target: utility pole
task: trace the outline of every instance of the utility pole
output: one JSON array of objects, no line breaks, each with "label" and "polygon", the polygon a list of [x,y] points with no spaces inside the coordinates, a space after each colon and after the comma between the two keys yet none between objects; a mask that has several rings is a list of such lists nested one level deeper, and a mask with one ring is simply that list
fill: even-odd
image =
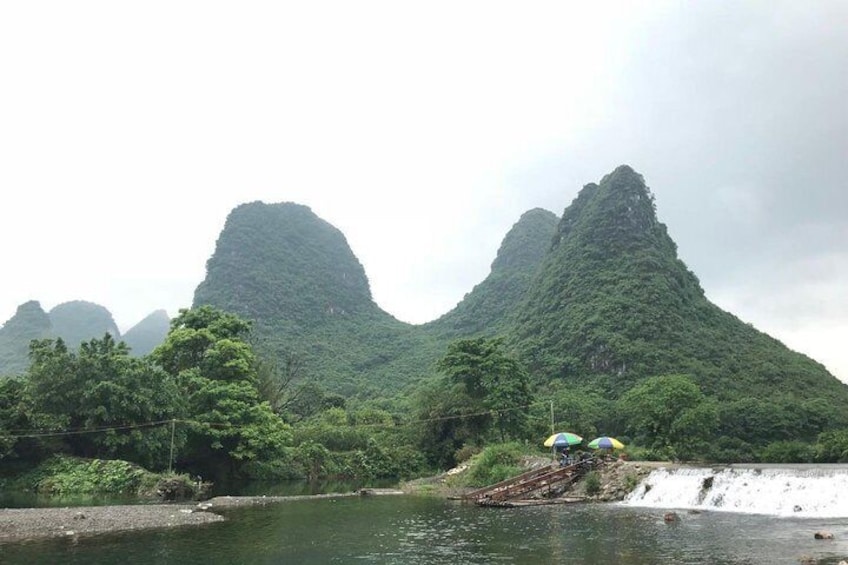
[{"label": "utility pole", "polygon": [[172,471],[172,467],[174,450],[175,432],[175,424],[176,420],[172,418],[172,430],[170,447],[169,464],[169,475]]},{"label": "utility pole", "polygon": [[551,424],[551,433],[552,435],[556,433],[555,431],[554,410],[554,403],[552,399],[550,402]]}]

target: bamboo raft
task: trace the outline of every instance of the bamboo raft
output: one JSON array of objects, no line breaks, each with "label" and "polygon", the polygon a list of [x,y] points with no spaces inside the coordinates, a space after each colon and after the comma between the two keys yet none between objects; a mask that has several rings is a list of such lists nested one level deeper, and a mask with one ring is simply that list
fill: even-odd
[{"label": "bamboo raft", "polygon": [[597,462],[591,458],[565,466],[553,465],[532,470],[512,478],[465,494],[463,498],[481,506],[514,507],[554,504],[564,504],[582,501],[580,497],[558,497],[562,492],[585,475]]}]

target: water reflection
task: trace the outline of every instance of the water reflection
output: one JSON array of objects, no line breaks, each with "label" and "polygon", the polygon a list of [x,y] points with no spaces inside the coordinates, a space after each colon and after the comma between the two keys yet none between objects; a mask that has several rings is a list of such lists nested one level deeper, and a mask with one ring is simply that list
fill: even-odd
[{"label": "water reflection", "polygon": [[[569,563],[590,565],[624,563],[631,565],[708,563],[722,565],[798,563],[801,555],[813,556],[823,565],[837,563],[848,554],[848,520],[795,520],[721,513],[681,514],[678,523],[665,524],[661,510],[609,505],[553,506],[509,509],[483,508],[432,498],[391,496],[295,501],[227,512],[228,521],[201,528],[100,536],[71,543],[67,540],[0,546],[3,563],[339,563]],[[812,532],[824,528],[834,533],[836,541],[824,543],[813,539]]]}]

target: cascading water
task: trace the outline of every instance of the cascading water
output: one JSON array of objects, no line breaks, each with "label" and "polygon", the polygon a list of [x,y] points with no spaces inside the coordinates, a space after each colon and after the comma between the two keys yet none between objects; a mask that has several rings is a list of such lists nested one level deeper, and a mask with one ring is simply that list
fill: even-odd
[{"label": "cascading water", "polygon": [[633,506],[694,509],[787,516],[827,518],[834,517],[848,517],[848,466],[840,465],[805,466],[799,465],[782,467],[753,466],[749,467],[700,468],[684,467],[653,470],[622,503]]}]

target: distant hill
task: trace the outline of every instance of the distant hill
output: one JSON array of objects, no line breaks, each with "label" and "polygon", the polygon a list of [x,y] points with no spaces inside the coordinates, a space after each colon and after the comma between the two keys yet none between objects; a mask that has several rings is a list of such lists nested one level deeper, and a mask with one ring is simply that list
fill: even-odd
[{"label": "distant hill", "polygon": [[107,333],[111,334],[117,341],[121,336],[118,328],[109,310],[98,304],[80,300],[61,303],[49,311],[49,316],[51,321],[53,334],[63,339],[68,347],[72,349],[78,348],[81,343],[96,338],[101,338]]},{"label": "distant hill", "polygon": [[427,361],[434,356],[432,343],[427,335],[387,314],[374,303],[365,271],[340,231],[314,214],[308,207],[291,203],[269,204],[255,202],[239,206],[231,212],[219,237],[214,254],[207,263],[207,276],[195,291],[194,306],[211,305],[234,313],[253,321],[258,347],[282,360],[287,356],[297,356],[312,377],[339,391],[352,394],[369,390],[397,389],[407,382],[411,374],[421,375],[429,370]]},{"label": "distant hill", "polygon": [[51,336],[52,327],[49,317],[37,301],[29,301],[19,306],[15,314],[0,329],[0,376],[10,376],[22,373],[29,367],[28,351],[30,342],[35,339],[43,339]]},{"label": "distant hill", "polygon": [[656,216],[654,198],[640,174],[622,165],[597,184],[588,184],[564,212],[552,245],[529,289],[510,333],[512,344],[521,351],[541,383],[553,379],[585,383],[600,375],[613,390],[624,391],[647,376],[672,373],[690,374],[706,393],[727,401],[751,396],[774,399],[782,395],[789,403],[822,398],[848,403],[848,389],[820,364],[794,351],[709,302],[694,274],[678,259],[676,246]]},{"label": "distant hill", "polygon": [[37,301],[30,301],[19,306],[15,315],[6,322],[0,330],[0,376],[7,376],[25,371],[29,366],[28,354],[30,341],[34,339],[55,339],[61,337],[72,351],[77,349],[82,342],[97,338],[101,338],[107,333],[120,340],[120,333],[111,314],[105,307],[87,301],[73,301],[60,304],[46,314]]},{"label": "distant hill", "polygon": [[558,219],[556,215],[546,210],[536,208],[525,213],[506,235],[491,266],[491,271],[485,280],[479,284],[453,309],[438,319],[425,325],[424,329],[433,331],[444,337],[465,337],[478,334],[492,334],[502,332],[508,327],[508,323],[523,299],[540,264],[550,249],[552,239],[557,229]]},{"label": "distant hill", "polygon": [[[818,364],[708,302],[697,278],[677,256],[677,247],[657,217],[654,198],[640,174],[623,165],[596,183],[586,185],[559,218],[538,208],[524,214],[505,237],[489,275],[452,310],[431,323],[415,327],[398,321],[374,304],[365,272],[341,232],[301,205],[249,203],[232,210],[207,266],[207,277],[196,290],[194,305],[211,304],[254,321],[259,345],[279,360],[293,354],[305,359],[310,378],[344,394],[386,395],[433,373],[433,365],[451,340],[478,335],[502,335],[528,367],[538,387],[554,382],[592,387],[612,399],[649,377],[666,374],[689,374],[706,394],[722,403],[722,422],[734,422],[734,432],[767,426],[776,440],[787,438],[778,419],[789,413],[795,421],[848,423],[848,417],[834,408],[848,403],[848,388]],[[823,429],[820,423],[808,427],[811,431]],[[750,411],[760,416],[745,419]]]},{"label": "distant hill", "polygon": [[170,318],[165,310],[160,309],[155,311],[147,316],[127,331],[121,338],[131,349],[132,356],[143,356],[149,354],[153,349],[164,341],[170,328]]}]

